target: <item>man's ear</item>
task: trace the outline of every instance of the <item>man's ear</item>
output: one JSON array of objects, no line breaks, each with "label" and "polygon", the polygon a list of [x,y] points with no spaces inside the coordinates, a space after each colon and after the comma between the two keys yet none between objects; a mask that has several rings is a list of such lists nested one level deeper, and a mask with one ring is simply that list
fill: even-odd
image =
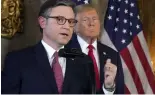
[{"label": "man's ear", "polygon": [[41,16],[39,16],[38,19],[39,24],[42,29],[45,28],[46,24],[46,18],[45,18]]}]

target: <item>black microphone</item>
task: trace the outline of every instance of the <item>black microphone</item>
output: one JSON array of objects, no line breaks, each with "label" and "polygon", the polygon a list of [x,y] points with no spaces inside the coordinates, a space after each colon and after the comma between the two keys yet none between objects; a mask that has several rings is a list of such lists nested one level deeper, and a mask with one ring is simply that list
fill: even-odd
[{"label": "black microphone", "polygon": [[84,57],[84,55],[80,49],[74,48],[62,48],[64,49],[60,49],[58,53],[60,57],[72,58],[79,57]]},{"label": "black microphone", "polygon": [[[71,58],[81,57],[90,58],[85,56],[88,56],[84,54],[80,49],[76,48],[62,48],[64,49],[60,49],[58,53],[58,54],[60,57]],[[87,66],[86,65],[87,69],[86,67],[87,71],[86,69],[88,75],[90,79],[91,85],[92,94],[96,94],[96,89],[95,80],[95,76],[93,64],[90,63],[92,63],[91,59],[87,59],[90,61],[88,63],[90,64],[86,64]]]}]

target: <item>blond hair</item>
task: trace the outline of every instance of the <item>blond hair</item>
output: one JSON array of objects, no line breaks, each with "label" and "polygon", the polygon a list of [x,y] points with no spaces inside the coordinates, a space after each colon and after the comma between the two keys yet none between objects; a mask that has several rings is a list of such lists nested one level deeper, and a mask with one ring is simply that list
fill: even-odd
[{"label": "blond hair", "polygon": [[79,5],[75,7],[75,15],[77,15],[79,13],[92,10],[96,10],[97,14],[98,14],[97,10],[94,8],[96,7],[94,7],[90,4],[81,4],[83,5]]}]

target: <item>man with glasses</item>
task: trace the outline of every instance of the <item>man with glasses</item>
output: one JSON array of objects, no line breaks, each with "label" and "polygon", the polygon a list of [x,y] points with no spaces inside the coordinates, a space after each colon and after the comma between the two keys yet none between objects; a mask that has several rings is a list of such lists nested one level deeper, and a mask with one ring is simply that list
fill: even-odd
[{"label": "man with glasses", "polygon": [[[74,4],[68,0],[64,1],[62,0],[58,1],[54,0],[47,0],[41,7],[38,18],[38,20],[42,34],[42,39],[37,45],[23,49],[23,50],[11,52],[6,56],[5,65],[2,74],[2,82],[1,80],[2,86],[1,84],[2,89],[1,90],[3,94],[18,94],[16,93],[25,94],[62,94],[69,94],[80,94],[85,93],[89,94],[92,93],[92,87],[91,80],[88,69],[93,68],[92,61],[85,55],[81,52],[77,53],[84,56],[81,57],[77,55],[73,58],[67,58],[58,56],[58,53],[61,48],[64,48],[64,44],[65,46],[71,38],[73,32],[73,28],[77,22],[74,18],[75,15],[73,10],[74,6]],[[89,66],[91,67],[86,67]]]}]

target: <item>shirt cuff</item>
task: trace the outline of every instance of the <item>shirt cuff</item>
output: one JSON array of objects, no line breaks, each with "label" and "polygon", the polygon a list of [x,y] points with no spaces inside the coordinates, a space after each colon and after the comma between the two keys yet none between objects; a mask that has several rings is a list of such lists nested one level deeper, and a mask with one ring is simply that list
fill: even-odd
[{"label": "shirt cuff", "polygon": [[104,87],[104,84],[102,87],[104,94],[106,94],[110,95],[108,94],[113,95],[115,91],[115,89],[111,92],[106,90]]}]

